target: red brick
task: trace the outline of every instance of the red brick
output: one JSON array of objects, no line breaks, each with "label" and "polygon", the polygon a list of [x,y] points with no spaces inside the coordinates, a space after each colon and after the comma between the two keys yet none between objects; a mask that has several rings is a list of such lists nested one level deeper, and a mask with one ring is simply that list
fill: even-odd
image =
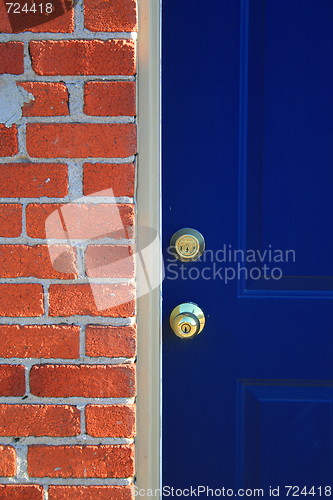
[{"label": "red brick", "polygon": [[88,325],[86,328],[86,355],[93,357],[120,357],[131,358],[136,355],[136,330],[135,326],[123,326],[119,327],[109,326],[104,326]]},{"label": "red brick", "polygon": [[85,102],[84,111],[87,115],[100,116],[136,116],[136,95],[135,90],[136,86],[135,82],[130,81],[122,82],[87,82],[85,85]]},{"label": "red brick", "polygon": [[18,148],[17,129],[16,125],[12,125],[10,128],[4,127],[6,126],[0,123],[0,156],[5,157],[10,157],[15,156],[18,152]]},{"label": "red brick", "polygon": [[43,487],[35,485],[0,485],[0,499],[3,500],[43,500],[44,497],[43,492]]},{"label": "red brick", "polygon": [[31,163],[16,163],[6,164],[0,164],[0,197],[15,197],[19,198],[24,197],[38,198],[43,196],[46,197],[65,197],[68,193],[68,182],[67,165],[63,164]]},{"label": "red brick", "polygon": [[[27,31],[38,33],[39,32],[46,32],[63,33],[72,32],[74,27],[73,14],[73,9],[60,16],[48,22],[45,22],[36,26],[25,28],[25,24],[22,18],[19,23],[19,29],[13,29],[8,16],[4,2],[0,2],[0,33],[13,33]],[[21,1],[21,5],[25,2]]]},{"label": "red brick", "polygon": [[31,436],[50,436],[55,437],[74,436],[80,434],[80,413],[78,409],[72,406],[38,405],[4,404],[0,404],[0,436],[18,436],[22,437]]},{"label": "red brick", "polygon": [[31,123],[27,125],[27,150],[31,157],[44,158],[82,158],[93,157],[126,158],[136,153],[136,127],[134,123],[122,124],[92,124],[82,123],[42,124]]},{"label": "red brick", "polygon": [[0,237],[17,237],[21,235],[22,229],[22,206],[18,204],[0,204]]},{"label": "red brick", "polygon": [[134,213],[134,206],[130,204],[95,204],[89,205],[85,204],[79,205],[74,203],[62,204],[29,204],[27,207],[27,235],[33,238],[38,238],[77,239],[96,239],[111,237],[116,239],[125,238],[129,238],[133,236]]},{"label": "red brick", "polygon": [[134,262],[133,251],[130,246],[118,245],[92,245],[87,248],[85,255],[86,261],[86,276],[93,277],[125,278],[134,278]]},{"label": "red brick", "polygon": [[37,33],[41,32],[64,33],[69,33],[74,31],[74,13],[73,8],[67,12],[56,18],[50,21],[26,30],[24,31],[29,31]]},{"label": "red brick", "polygon": [[10,33],[12,32],[12,28],[7,14],[7,8],[5,4],[5,2],[0,2],[0,32],[3,33]]},{"label": "red brick", "polygon": [[20,82],[17,84],[21,86],[36,98],[23,106],[23,116],[60,116],[69,115],[68,98],[69,98],[66,86],[62,83],[29,82]]},{"label": "red brick", "polygon": [[[15,449],[11,446],[0,446],[0,476],[9,477],[16,475],[16,458]],[[1,489],[0,494],[1,496]]]},{"label": "red brick", "polygon": [[123,196],[134,197],[135,175],[135,169],[134,164],[116,164],[86,163],[84,166],[83,187],[85,195],[118,197]]},{"label": "red brick", "polygon": [[135,295],[133,286],[130,284],[70,284],[62,285],[56,284],[50,285],[49,292],[49,316],[58,316],[65,317],[79,315],[99,316],[108,317],[130,317],[135,315]]},{"label": "red brick", "polygon": [[23,366],[19,365],[0,365],[0,396],[10,397],[11,396],[23,396],[25,393],[25,370]]},{"label": "red brick", "polygon": [[30,374],[30,379],[31,393],[40,397],[89,397],[87,398],[131,397],[135,397],[135,366],[127,364],[125,365],[36,365],[32,367]]},{"label": "red brick", "polygon": [[131,500],[134,498],[132,486],[55,486],[51,485],[49,488],[49,500],[125,500]]},{"label": "red brick", "polygon": [[30,41],[30,52],[32,60],[32,68],[39,75],[131,75],[135,74],[135,42],[132,40],[63,40],[59,41]]},{"label": "red brick", "polygon": [[55,279],[73,279],[77,276],[75,251],[71,247],[63,245],[37,245],[33,246],[27,245],[0,245],[0,277],[6,278],[25,277],[31,277]]},{"label": "red brick", "polygon": [[69,325],[0,325],[0,357],[7,358],[17,357],[20,358],[60,358],[71,359],[79,357],[79,336],[80,330],[79,326]]},{"label": "red brick", "polygon": [[24,73],[24,46],[23,42],[8,42],[4,43],[0,43],[0,73],[14,74],[18,75]]},{"label": "red brick", "polygon": [[134,475],[134,451],[132,445],[113,445],[91,446],[46,446],[38,445],[36,446],[30,446],[28,450],[28,472],[31,477],[56,477],[69,478],[73,477],[94,478],[104,478],[113,477],[117,478],[130,477]]},{"label": "red brick", "polygon": [[44,313],[43,296],[43,292],[42,285],[38,284],[7,283],[7,284],[2,283],[0,286],[0,315],[14,317],[23,317],[40,316]]},{"label": "red brick", "polygon": [[135,405],[88,405],[86,408],[86,425],[88,434],[94,437],[120,437],[131,438],[135,436]]},{"label": "red brick", "polygon": [[137,17],[136,0],[86,0],[84,4],[85,23],[85,27],[91,31],[120,32],[128,32],[137,31]]}]

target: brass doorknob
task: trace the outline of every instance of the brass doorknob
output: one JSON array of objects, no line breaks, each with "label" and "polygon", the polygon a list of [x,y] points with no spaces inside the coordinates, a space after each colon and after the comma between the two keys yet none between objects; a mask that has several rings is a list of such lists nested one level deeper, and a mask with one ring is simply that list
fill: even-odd
[{"label": "brass doorknob", "polygon": [[199,334],[203,330],[205,323],[205,317],[203,312],[196,304],[192,303],[183,303],[174,308],[170,316],[170,324],[173,331],[178,337],[183,338],[191,338]]}]

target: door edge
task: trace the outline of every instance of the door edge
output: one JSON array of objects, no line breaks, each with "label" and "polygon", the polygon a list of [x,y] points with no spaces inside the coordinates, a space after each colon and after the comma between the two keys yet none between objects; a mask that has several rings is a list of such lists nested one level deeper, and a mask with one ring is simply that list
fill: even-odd
[{"label": "door edge", "polygon": [[[137,59],[138,63],[137,85],[138,93],[138,142],[137,207],[137,248],[144,248],[144,232],[147,228],[157,234],[157,241],[161,241],[161,70],[161,0],[138,0],[138,14],[139,26]],[[162,259],[151,259],[155,262],[143,262],[147,268],[151,263],[152,269],[146,269],[146,276],[152,276],[149,271],[158,275],[158,286],[142,297],[138,296],[137,307],[138,340],[137,361],[138,392],[137,403],[136,472],[135,488],[144,490],[161,488],[161,303]],[[140,282],[140,272],[137,278]]]}]

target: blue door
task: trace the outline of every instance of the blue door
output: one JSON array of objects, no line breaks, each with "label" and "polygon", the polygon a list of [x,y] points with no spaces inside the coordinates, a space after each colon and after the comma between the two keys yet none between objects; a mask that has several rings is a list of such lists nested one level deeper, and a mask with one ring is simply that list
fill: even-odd
[{"label": "blue door", "polygon": [[[333,496],[333,0],[163,0],[163,224],[166,276],[163,285],[164,332],[163,337],[163,484],[175,488],[206,486],[216,490],[216,496],[229,496],[242,488],[262,488],[265,496]],[[173,333],[169,323],[170,312],[181,303],[196,303],[205,313],[206,325],[200,334],[189,339],[181,339]],[[199,259],[185,262],[177,259],[167,251],[173,234],[184,227],[199,230],[205,239],[206,251]],[[200,489],[200,498],[212,497],[211,491]],[[233,489],[223,495],[223,488]]]}]

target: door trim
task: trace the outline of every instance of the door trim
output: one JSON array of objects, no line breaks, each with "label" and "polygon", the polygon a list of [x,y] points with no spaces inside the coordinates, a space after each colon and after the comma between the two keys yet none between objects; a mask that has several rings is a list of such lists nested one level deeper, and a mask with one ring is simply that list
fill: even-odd
[{"label": "door trim", "polygon": [[[161,242],[161,76],[161,0],[138,0],[139,16],[138,53],[137,59],[138,63],[138,143],[137,206],[137,244],[139,249],[144,247],[140,243],[143,238],[143,229],[148,228],[155,230]],[[137,374],[138,378],[136,455],[136,487],[146,490],[151,489],[155,490],[161,488],[161,290],[161,284],[137,300],[138,346]],[[152,271],[162,277],[162,262],[152,263]],[[144,264],[149,267],[149,261]]]}]

